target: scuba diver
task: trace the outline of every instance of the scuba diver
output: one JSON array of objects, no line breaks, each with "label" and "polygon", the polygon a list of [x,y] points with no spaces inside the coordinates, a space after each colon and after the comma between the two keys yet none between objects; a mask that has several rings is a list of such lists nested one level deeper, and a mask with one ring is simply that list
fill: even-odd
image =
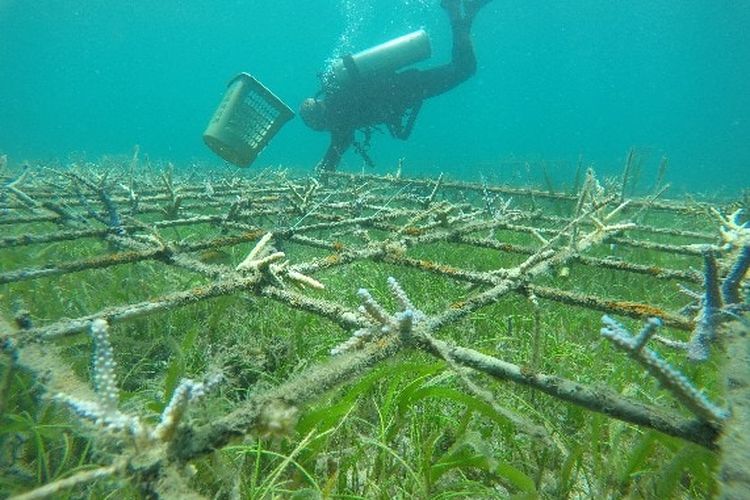
[{"label": "scuba diver", "polygon": [[[367,154],[370,137],[375,126],[384,123],[394,138],[405,140],[409,137],[423,100],[446,92],[471,77],[476,72],[476,60],[471,37],[471,26],[478,11],[492,0],[442,0],[441,5],[448,14],[452,30],[452,59],[448,64],[424,70],[410,69],[396,72],[403,67],[429,57],[430,49],[426,33],[421,30],[367,50],[337,59],[323,80],[323,88],[316,97],[305,99],[300,108],[300,115],[306,125],[315,131],[330,131],[331,141],[326,153],[315,169],[320,176],[335,170],[344,152],[352,145],[370,167],[374,164]],[[363,142],[355,141],[354,134],[358,129],[364,132]]]}]

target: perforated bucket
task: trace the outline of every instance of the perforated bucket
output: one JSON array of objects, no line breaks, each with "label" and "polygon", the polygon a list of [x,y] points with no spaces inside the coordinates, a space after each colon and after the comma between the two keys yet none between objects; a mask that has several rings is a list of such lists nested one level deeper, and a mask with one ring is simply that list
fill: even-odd
[{"label": "perforated bucket", "polygon": [[282,126],[294,116],[293,111],[268,89],[250,74],[241,73],[230,81],[223,99],[216,110],[203,135],[204,141],[212,151],[227,161],[241,167],[249,166]]}]

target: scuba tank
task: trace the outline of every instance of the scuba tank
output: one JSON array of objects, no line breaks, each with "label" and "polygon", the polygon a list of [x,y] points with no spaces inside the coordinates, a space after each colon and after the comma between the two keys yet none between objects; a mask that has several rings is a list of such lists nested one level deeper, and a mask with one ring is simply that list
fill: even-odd
[{"label": "scuba tank", "polygon": [[428,34],[423,28],[414,32],[404,35],[362,51],[344,56],[335,60],[332,64],[331,72],[338,85],[346,85],[359,78],[367,78],[371,76],[392,72],[430,57],[431,53],[431,48]]}]

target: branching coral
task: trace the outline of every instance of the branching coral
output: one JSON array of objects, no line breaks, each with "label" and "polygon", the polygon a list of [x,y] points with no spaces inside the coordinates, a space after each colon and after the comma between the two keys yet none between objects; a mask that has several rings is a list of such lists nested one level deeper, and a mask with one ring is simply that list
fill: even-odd
[{"label": "branching coral", "polygon": [[715,255],[712,251],[704,251],[704,290],[695,329],[687,346],[688,358],[694,361],[704,361],[708,359],[711,345],[718,337],[718,329],[720,324],[748,307],[741,299],[741,290],[742,280],[750,265],[750,245],[746,245],[741,250],[725,278],[720,281],[718,264]]},{"label": "branching coral", "polygon": [[601,330],[601,335],[613,342],[616,346],[625,351],[648,370],[662,385],[666,389],[676,396],[690,411],[703,420],[714,423],[720,422],[728,417],[728,412],[711,402],[702,392],[698,390],[686,376],[674,368],[657,354],[646,347],[647,342],[655,333],[661,322],[657,317],[649,319],[638,335],[634,336],[621,324],[605,314],[601,319],[605,326]]},{"label": "branching coral", "polygon": [[161,415],[158,425],[152,428],[135,415],[126,414],[118,410],[119,389],[117,383],[112,345],[109,340],[108,325],[104,319],[97,319],[91,322],[90,331],[93,341],[92,378],[97,399],[93,401],[83,400],[63,393],[55,395],[55,398],[64,402],[78,415],[93,422],[101,429],[110,432],[119,432],[124,431],[133,438],[139,447],[170,440],[190,404],[204,396],[209,389],[221,381],[221,375],[213,375],[201,382],[196,382],[190,379],[182,379]]},{"label": "branching coral", "polygon": [[361,347],[367,342],[383,336],[396,334],[404,339],[410,336],[415,325],[425,320],[425,315],[415,307],[395,278],[389,276],[388,281],[389,289],[401,308],[396,314],[390,314],[375,300],[367,289],[362,288],[357,292],[361,302],[359,313],[370,326],[356,330],[348,340],[332,349],[330,354],[337,355]]},{"label": "branching coral", "polygon": [[288,261],[277,263],[286,257],[284,252],[276,251],[271,244],[273,234],[269,232],[264,235],[241,263],[236,267],[236,271],[247,272],[256,272],[263,276],[263,281],[267,284],[271,284],[280,287],[284,286],[282,279],[285,277],[299,284],[318,289],[323,289],[324,285],[315,279],[294,270],[288,269]]},{"label": "branching coral", "polygon": [[712,207],[711,212],[717,219],[720,224],[720,232],[725,248],[730,249],[737,248],[741,248],[750,244],[750,220],[743,223],[741,221],[744,214],[744,209],[738,209],[730,215],[726,217],[721,214],[718,210]]}]

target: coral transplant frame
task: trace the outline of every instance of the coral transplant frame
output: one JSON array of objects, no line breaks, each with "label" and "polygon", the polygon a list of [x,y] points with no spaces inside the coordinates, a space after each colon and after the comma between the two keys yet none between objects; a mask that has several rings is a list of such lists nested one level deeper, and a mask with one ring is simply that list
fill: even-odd
[{"label": "coral transplant frame", "polygon": [[[3,349],[0,401],[7,427],[0,436],[3,483],[18,498],[41,498],[122,488],[146,497],[275,496],[303,490],[315,495],[432,496],[482,483],[484,494],[522,494],[526,497],[627,492],[691,491],[691,486],[732,498],[748,494],[749,393],[747,272],[750,261],[750,230],[743,211],[748,201],[665,199],[668,186],[661,177],[645,194],[633,196],[632,154],[621,177],[599,181],[592,169],[580,168],[574,183],[564,190],[404,177],[401,170],[385,176],[335,173],[324,183],[276,169],[249,173],[157,167],[138,158],[61,166],[0,167],[0,339]],[[279,369],[249,378],[228,339],[253,345],[257,321],[280,310],[273,339],[297,338],[307,349]],[[596,424],[601,440],[622,436],[623,471],[616,486],[599,484],[590,477],[601,459],[573,437]],[[45,433],[29,440],[19,421],[44,419],[43,411],[51,411],[77,461],[40,448]],[[403,441],[401,445],[358,431],[376,458],[347,459],[358,446],[335,435],[369,422]],[[429,418],[419,408],[445,419],[422,444],[423,469],[408,456],[408,443],[424,429],[403,422]],[[242,448],[248,451],[229,466],[255,480],[208,472],[220,455]],[[412,486],[376,485],[371,477],[387,463],[407,477]],[[688,468],[689,456],[714,456],[709,480],[698,481],[701,463]],[[672,467],[647,485],[647,470],[659,471],[658,455]],[[192,337],[170,326],[178,313],[187,318]],[[228,333],[225,318],[241,310],[248,316]],[[133,387],[139,363],[149,365],[149,374]],[[153,342],[174,346],[166,352],[146,354]],[[53,290],[57,306],[41,301],[42,289]],[[464,437],[480,433],[489,451]],[[389,406],[388,394],[399,396],[399,410]],[[269,357],[270,343],[257,355]],[[144,346],[128,353],[139,338]]]}]

